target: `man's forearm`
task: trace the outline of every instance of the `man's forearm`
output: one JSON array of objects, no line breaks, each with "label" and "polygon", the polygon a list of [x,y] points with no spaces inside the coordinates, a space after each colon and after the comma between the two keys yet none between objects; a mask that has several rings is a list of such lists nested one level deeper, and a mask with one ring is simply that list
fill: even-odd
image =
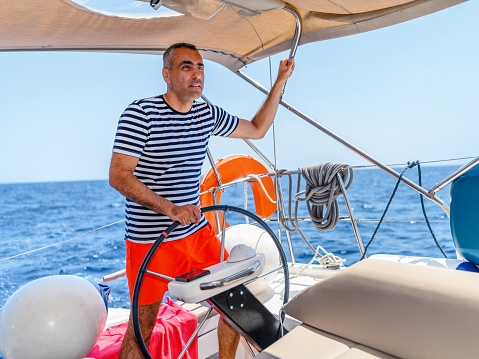
[{"label": "man's forearm", "polygon": [[277,81],[275,82],[268,95],[266,99],[256,114],[253,118],[251,122],[257,128],[258,138],[262,138],[266,133],[271,125],[276,115],[279,104],[281,97],[282,89],[284,84]]},{"label": "man's forearm", "polygon": [[134,174],[138,159],[134,157],[113,153],[112,160],[110,166],[110,185],[123,195],[133,201],[158,213],[162,213],[174,221],[179,221],[181,225],[185,225],[193,223],[198,224],[201,218],[200,208],[193,204],[177,205],[155,193],[138,179]]},{"label": "man's forearm", "polygon": [[110,175],[110,185],[124,196],[135,202],[156,212],[164,214],[169,216],[174,206],[174,204],[155,193],[139,180],[131,172],[122,170]]},{"label": "man's forearm", "polygon": [[274,119],[280,102],[283,89],[294,68],[295,63],[293,58],[280,61],[280,64],[277,77],[265,101],[251,121],[256,129],[257,138],[261,138],[266,134]]}]

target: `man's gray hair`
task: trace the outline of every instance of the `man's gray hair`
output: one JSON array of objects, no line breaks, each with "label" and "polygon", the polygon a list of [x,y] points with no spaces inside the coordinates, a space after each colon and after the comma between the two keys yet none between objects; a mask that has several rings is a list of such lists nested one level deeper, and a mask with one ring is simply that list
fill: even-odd
[{"label": "man's gray hair", "polygon": [[199,51],[198,50],[195,45],[194,45],[187,43],[176,43],[172,45],[164,52],[163,57],[163,67],[171,70],[172,62],[175,50],[180,48],[184,48],[192,50]]}]

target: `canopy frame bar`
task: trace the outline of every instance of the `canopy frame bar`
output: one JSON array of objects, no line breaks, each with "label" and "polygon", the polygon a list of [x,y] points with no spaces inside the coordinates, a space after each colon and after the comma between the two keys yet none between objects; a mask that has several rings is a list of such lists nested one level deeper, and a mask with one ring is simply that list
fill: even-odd
[{"label": "canopy frame bar", "polygon": [[[399,179],[405,184],[420,194],[439,205],[449,217],[450,215],[450,211],[449,206],[440,199],[435,196],[435,192],[428,191],[397,172],[352,144],[316,121],[281,99],[280,104],[285,108],[303,120],[338,142],[342,144],[355,153],[397,179]],[[268,94],[269,92],[266,88],[240,71],[237,71],[236,74],[241,78],[262,92]]]}]

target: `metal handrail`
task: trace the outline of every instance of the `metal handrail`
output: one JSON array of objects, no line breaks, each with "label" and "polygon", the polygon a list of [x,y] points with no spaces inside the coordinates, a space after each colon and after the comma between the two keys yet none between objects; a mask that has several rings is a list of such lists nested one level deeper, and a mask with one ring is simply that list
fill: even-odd
[{"label": "metal handrail", "polygon": [[253,265],[239,272],[224,278],[216,280],[209,282],[205,282],[200,284],[200,290],[209,290],[217,288],[223,287],[236,282],[255,273],[261,265],[260,261],[256,261]]}]

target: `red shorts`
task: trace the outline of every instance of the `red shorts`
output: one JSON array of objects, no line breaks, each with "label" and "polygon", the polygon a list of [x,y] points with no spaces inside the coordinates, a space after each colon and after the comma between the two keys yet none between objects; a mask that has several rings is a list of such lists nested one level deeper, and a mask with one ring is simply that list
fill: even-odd
[{"label": "red shorts", "polygon": [[[147,268],[148,270],[168,276],[175,277],[194,269],[202,269],[218,263],[220,259],[221,242],[215,234],[209,222],[204,228],[183,239],[168,242],[164,242],[158,247]],[[143,260],[153,243],[137,243],[126,240],[126,274],[128,281],[130,296],[130,300],[132,300],[136,279]],[[139,301],[139,305],[146,305],[161,301],[165,293],[168,289],[168,281],[153,275],[145,273],[143,278]],[[224,252],[224,260],[229,256],[226,249]]]}]

